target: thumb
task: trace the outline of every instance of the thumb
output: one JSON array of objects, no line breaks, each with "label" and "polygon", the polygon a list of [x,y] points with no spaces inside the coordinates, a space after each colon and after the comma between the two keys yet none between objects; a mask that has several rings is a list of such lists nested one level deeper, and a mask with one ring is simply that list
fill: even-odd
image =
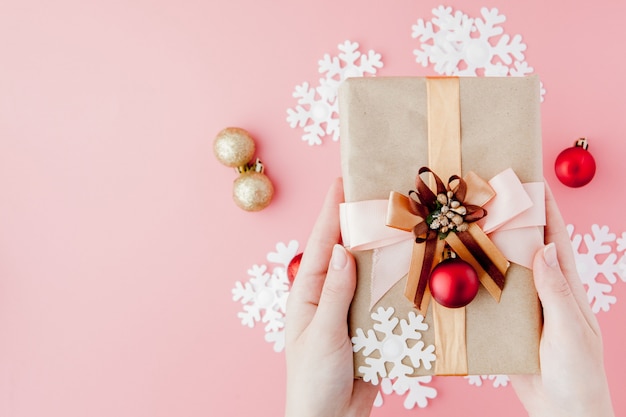
[{"label": "thumb", "polygon": [[571,288],[560,267],[555,243],[550,243],[536,253],[533,264],[533,275],[536,288],[543,307],[544,317],[546,324],[551,323],[555,325],[559,325],[570,322],[574,314],[581,314]]},{"label": "thumb", "polygon": [[[332,254],[326,278],[322,290],[316,314],[316,319],[321,327],[325,329],[341,330],[345,336],[345,328],[349,307],[355,291],[356,283],[356,271],[354,259],[342,245],[336,244],[333,248]],[[341,323],[340,329],[336,326]]]}]

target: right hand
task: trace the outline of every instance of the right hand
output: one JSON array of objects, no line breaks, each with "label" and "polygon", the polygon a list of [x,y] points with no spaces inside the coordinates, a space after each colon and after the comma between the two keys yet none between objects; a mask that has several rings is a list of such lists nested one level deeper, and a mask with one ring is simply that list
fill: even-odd
[{"label": "right hand", "polygon": [[577,272],[572,248],[566,228],[550,189],[546,186],[546,203],[547,225],[545,229],[545,247],[535,255],[533,267],[534,282],[543,307],[544,323],[540,344],[541,373],[537,375],[510,375],[513,385],[518,396],[531,417],[614,417],[603,361],[603,346],[599,324],[589,306],[586,294]]}]

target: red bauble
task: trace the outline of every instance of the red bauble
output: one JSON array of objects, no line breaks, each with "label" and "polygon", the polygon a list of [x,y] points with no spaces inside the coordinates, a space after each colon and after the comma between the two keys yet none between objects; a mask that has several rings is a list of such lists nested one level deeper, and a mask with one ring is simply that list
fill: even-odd
[{"label": "red bauble", "polygon": [[304,253],[298,253],[289,263],[287,269],[287,274],[288,280],[292,283],[293,283],[297,274],[303,254]]},{"label": "red bauble", "polygon": [[595,174],[596,168],[596,164],[594,158],[587,149],[588,147],[586,139],[582,138],[577,141],[574,147],[563,150],[557,157],[555,163],[555,171],[558,178],[564,185],[575,188],[584,186],[591,181]]},{"label": "red bauble", "polygon": [[457,308],[465,306],[471,302],[475,297],[478,291],[480,282],[477,274],[473,267],[468,263],[459,258],[448,258],[441,262],[432,270],[429,281],[430,291],[434,299],[440,304],[449,308]]}]

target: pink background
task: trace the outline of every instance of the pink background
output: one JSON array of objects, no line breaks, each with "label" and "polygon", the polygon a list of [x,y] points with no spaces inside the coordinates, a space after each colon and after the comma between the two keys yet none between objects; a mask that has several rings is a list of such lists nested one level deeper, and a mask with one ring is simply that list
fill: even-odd
[{"label": "pink background", "polygon": [[[411,26],[419,17],[429,21],[435,1],[301,1],[97,0],[5,0],[0,9],[0,405],[1,417],[150,416],[281,416],[285,383],[283,357],[263,340],[263,328],[245,329],[236,316],[241,307],[231,299],[231,289],[252,264],[262,264],[277,242],[296,239],[304,244],[328,185],[339,173],[339,145],[327,139],[321,147],[309,147],[285,121],[286,109],[294,107],[293,88],[304,81],[318,83],[317,60],[348,38],[382,54],[384,65],[379,75],[426,75],[433,72],[414,63]],[[527,46],[526,59],[544,83],[548,93],[542,106],[546,177],[559,200],[567,221],[586,234],[594,223],[609,226],[613,233],[626,232],[623,158],[626,151],[626,79],[621,75],[626,59],[617,45],[626,38],[623,0],[526,2],[484,0],[447,2],[468,14],[477,17],[481,6],[496,7],[507,16],[506,33],[521,34]],[[212,155],[212,139],[219,130],[230,125],[246,128],[256,137],[259,152],[276,187],[275,201],[264,212],[246,213],[233,206],[230,195],[235,173],[217,162]],[[432,384],[440,393],[425,409],[404,410],[401,397],[389,396],[373,416],[409,415],[454,416],[461,414],[525,416],[511,388],[472,387],[464,379],[436,378]],[[609,312],[598,313],[605,339],[607,367],[617,415],[626,414],[626,399],[620,394],[626,381],[624,319],[626,312],[626,283],[617,282],[612,293],[619,299]],[[556,180],[551,166],[557,154],[580,136],[588,136],[599,167],[595,180],[582,190],[567,189]]]}]

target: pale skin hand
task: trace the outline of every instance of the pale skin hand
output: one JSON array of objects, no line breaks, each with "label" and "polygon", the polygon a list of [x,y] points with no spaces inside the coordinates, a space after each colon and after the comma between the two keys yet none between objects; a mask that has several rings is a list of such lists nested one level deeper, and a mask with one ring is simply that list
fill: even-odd
[{"label": "pale skin hand", "polygon": [[[352,348],[347,329],[347,312],[355,290],[356,276],[354,260],[338,243],[340,239],[338,212],[338,206],[343,200],[342,185],[339,179],[331,187],[320,215],[311,235],[297,276],[288,299],[286,335],[287,385],[286,417],[369,416],[377,390],[376,386],[353,379]],[[565,226],[551,192],[546,189],[547,225],[545,231],[545,240],[548,245],[536,254],[533,268],[535,284],[543,305],[544,323],[540,348],[541,375],[512,375],[511,380],[518,396],[531,417],[614,417],[604,368],[602,340],[598,323],[588,304],[585,292],[576,271],[571,245]]]},{"label": "pale skin hand", "polygon": [[535,285],[543,305],[544,325],[540,345],[541,375],[512,375],[511,380],[518,396],[531,417],[614,417],[603,361],[603,347],[599,324],[589,306],[585,292],[577,273],[572,248],[564,223],[552,194],[547,187],[546,201],[547,226],[545,230],[545,239],[547,246],[536,254],[533,267]]},{"label": "pale skin hand", "polygon": [[354,259],[339,243],[340,239],[339,214],[338,207],[343,200],[342,181],[337,179],[329,191],[304,253],[299,270],[288,299],[286,330],[287,388],[286,417],[296,417],[369,416],[377,390],[375,386],[353,378],[352,344],[348,335],[347,314],[356,287],[356,273]]}]

